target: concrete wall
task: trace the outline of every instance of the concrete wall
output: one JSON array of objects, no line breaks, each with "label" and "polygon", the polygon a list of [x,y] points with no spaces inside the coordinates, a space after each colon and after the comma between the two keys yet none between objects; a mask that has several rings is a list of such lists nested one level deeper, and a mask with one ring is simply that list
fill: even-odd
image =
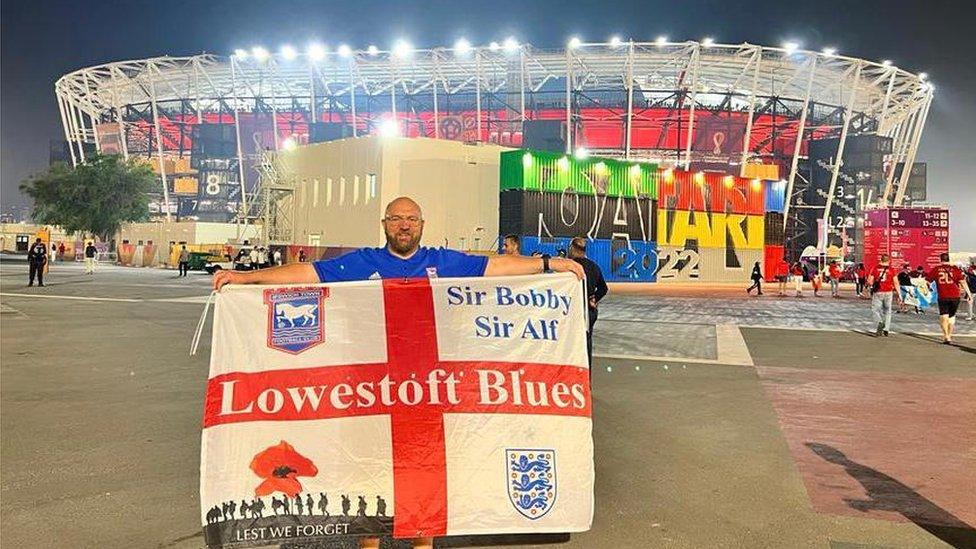
[{"label": "concrete wall", "polygon": [[381,245],[385,241],[380,221],[386,203],[399,196],[411,196],[421,205],[426,222],[424,244],[468,249],[476,246],[484,250],[492,247],[498,231],[498,187],[499,155],[505,148],[492,145],[469,145],[453,141],[426,139],[364,137],[309,145],[281,154],[287,176],[295,179],[295,244],[352,247]]}]

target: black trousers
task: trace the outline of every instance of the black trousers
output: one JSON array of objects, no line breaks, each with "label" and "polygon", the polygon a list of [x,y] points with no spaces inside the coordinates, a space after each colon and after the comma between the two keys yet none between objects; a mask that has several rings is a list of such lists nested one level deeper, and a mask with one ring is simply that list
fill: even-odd
[{"label": "black trousers", "polygon": [[181,276],[185,276],[188,272],[188,262],[181,262],[183,261],[179,262],[179,275]]},{"label": "black trousers", "polygon": [[44,267],[45,263],[41,263],[29,262],[29,285],[33,285],[36,276],[39,285],[43,285],[43,275]]},{"label": "black trousers", "polygon": [[588,311],[589,312],[587,338],[587,352],[588,362],[590,369],[590,380],[592,380],[592,369],[593,365],[592,358],[592,334],[593,328],[598,317],[598,310],[594,308],[589,308]]},{"label": "black trousers", "polygon": [[761,279],[754,279],[753,282],[752,286],[749,287],[747,291],[751,292],[752,289],[758,289],[758,293],[762,294],[761,287]]}]

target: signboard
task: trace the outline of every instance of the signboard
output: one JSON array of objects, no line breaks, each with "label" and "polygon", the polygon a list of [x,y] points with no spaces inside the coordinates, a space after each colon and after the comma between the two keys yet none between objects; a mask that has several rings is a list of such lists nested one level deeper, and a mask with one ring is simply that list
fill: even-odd
[{"label": "signboard", "polygon": [[590,391],[587,372],[585,300],[580,282],[568,274],[530,277],[386,280],[294,287],[229,286],[217,296],[201,452],[201,518],[208,547],[312,542],[343,536],[423,537],[447,535],[585,531],[590,528],[593,510],[593,459]]},{"label": "signboard", "polygon": [[927,270],[939,264],[939,255],[949,251],[949,213],[947,208],[891,208],[866,211],[864,225],[864,259],[866,266],[870,267],[876,264],[878,256],[882,253],[887,253],[891,256],[892,266],[899,267],[906,263],[913,267],[922,266]]}]

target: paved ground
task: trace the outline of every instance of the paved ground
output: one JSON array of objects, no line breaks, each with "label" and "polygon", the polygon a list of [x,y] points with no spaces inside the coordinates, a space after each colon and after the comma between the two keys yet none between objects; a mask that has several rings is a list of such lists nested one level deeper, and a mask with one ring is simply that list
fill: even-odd
[{"label": "paved ground", "polygon": [[[976,546],[976,339],[963,337],[955,347],[939,346],[929,334],[938,330],[933,316],[896,316],[894,336],[879,340],[855,331],[871,328],[866,302],[852,298],[747,298],[741,289],[647,289],[651,295],[611,295],[602,308],[595,341],[594,408],[597,481],[594,529],[570,538],[446,539],[438,547],[557,541],[568,547],[812,547],[831,548]],[[203,274],[177,279],[172,272],[108,267],[89,277],[76,265],[55,265],[46,288],[24,288],[26,265],[3,259],[0,263],[0,521],[3,547],[199,547],[202,543],[198,515],[199,434],[209,349],[206,335],[197,356],[188,357],[188,348],[210,279]],[[960,329],[973,334],[973,325],[960,322]]]}]

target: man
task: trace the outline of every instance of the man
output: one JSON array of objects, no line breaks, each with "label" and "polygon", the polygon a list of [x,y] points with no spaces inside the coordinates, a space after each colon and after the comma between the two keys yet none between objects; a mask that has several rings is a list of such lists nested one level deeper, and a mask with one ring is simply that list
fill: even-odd
[{"label": "man", "polygon": [[591,379],[592,379],[592,331],[598,316],[598,303],[608,293],[608,288],[598,264],[586,257],[586,249],[587,241],[585,237],[574,237],[571,242],[568,252],[569,258],[581,265],[586,276],[585,285],[588,307],[587,353]]},{"label": "man", "polygon": [[503,238],[502,255],[511,255],[516,256],[521,255],[520,246],[520,236],[513,234],[508,234]]},{"label": "man", "polygon": [[863,298],[863,292],[865,288],[866,282],[866,269],[863,263],[858,263],[857,267],[855,268],[854,273],[855,278],[856,288],[855,292],[859,298]]},{"label": "man", "polygon": [[584,275],[582,267],[574,261],[558,258],[533,258],[509,255],[488,257],[468,255],[457,251],[424,247],[420,246],[424,225],[421,208],[411,198],[401,197],[390,202],[381,221],[388,244],[382,248],[363,248],[333,259],[286,265],[256,272],[219,271],[214,278],[214,288],[219,290],[225,284],[291,284],[364,280],[374,278],[392,278],[525,275],[540,273],[547,269],[559,272],[572,272],[580,278]]},{"label": "man", "polygon": [[786,287],[790,271],[790,266],[785,256],[784,256],[777,266],[776,273],[776,277],[778,284],[778,296],[786,296]]},{"label": "man", "polygon": [[274,250],[273,254],[273,258],[274,266],[278,266],[282,265],[282,256],[280,248],[278,248]]},{"label": "man", "polygon": [[182,244],[178,262],[179,272],[178,276],[186,277],[188,271],[189,253],[186,248],[186,245],[183,245]]},{"label": "man", "polygon": [[965,300],[968,305],[968,313],[967,320],[972,321],[976,320],[976,316],[974,316],[974,305],[976,305],[976,265],[971,264],[965,272],[966,280],[967,297]]},{"label": "man", "polygon": [[257,270],[261,268],[260,261],[260,253],[257,247],[252,247],[249,253],[249,259],[250,269]]},{"label": "man", "polygon": [[832,260],[828,268],[828,272],[830,279],[831,296],[834,298],[839,298],[839,284],[842,272],[836,260]]},{"label": "man", "polygon": [[965,278],[961,269],[949,263],[949,253],[941,253],[940,258],[941,263],[932,269],[925,277],[928,282],[935,282],[938,296],[938,302],[940,318],[940,326],[942,330],[944,344],[952,344],[952,334],[955,323],[955,318],[965,286]]},{"label": "man", "polygon": [[94,274],[95,263],[97,255],[97,249],[91,240],[86,245],[84,252],[85,258],[85,270],[86,274]]},{"label": "man", "polygon": [[29,286],[34,286],[35,275],[38,281],[38,286],[43,287],[44,285],[43,281],[44,267],[47,261],[47,247],[39,237],[35,242],[28,250],[29,276]]},{"label": "man", "polygon": [[[420,247],[424,224],[421,207],[409,197],[399,197],[388,204],[381,222],[388,244],[381,248],[363,248],[336,258],[305,263],[300,259],[298,263],[250,272],[218,271],[214,276],[214,288],[218,290],[227,284],[292,284],[364,280],[376,278],[454,277],[498,276],[536,274],[549,270],[560,272],[571,272],[581,279],[584,275],[582,265],[571,260],[558,258],[532,258],[508,255],[489,257],[468,255],[454,250]],[[414,547],[430,549],[433,544],[432,538],[418,538],[413,541]],[[366,538],[361,541],[361,547],[379,548],[379,539]],[[348,515],[348,499],[343,495],[343,514]]]},{"label": "man", "polygon": [[896,312],[901,313],[907,313],[907,307],[910,301],[915,305],[916,314],[918,310],[914,286],[911,279],[911,273],[910,266],[906,262],[898,273],[897,277],[899,292],[898,308]]},{"label": "man", "polygon": [[890,257],[886,254],[881,254],[879,258],[879,264],[873,268],[867,279],[867,287],[871,290],[872,310],[876,324],[876,337],[884,336],[888,338],[890,325],[895,277],[889,263]]},{"label": "man", "polygon": [[795,293],[796,297],[803,297],[802,291],[804,279],[806,275],[806,268],[800,261],[796,261],[792,267],[790,272],[793,277],[795,288]]}]

